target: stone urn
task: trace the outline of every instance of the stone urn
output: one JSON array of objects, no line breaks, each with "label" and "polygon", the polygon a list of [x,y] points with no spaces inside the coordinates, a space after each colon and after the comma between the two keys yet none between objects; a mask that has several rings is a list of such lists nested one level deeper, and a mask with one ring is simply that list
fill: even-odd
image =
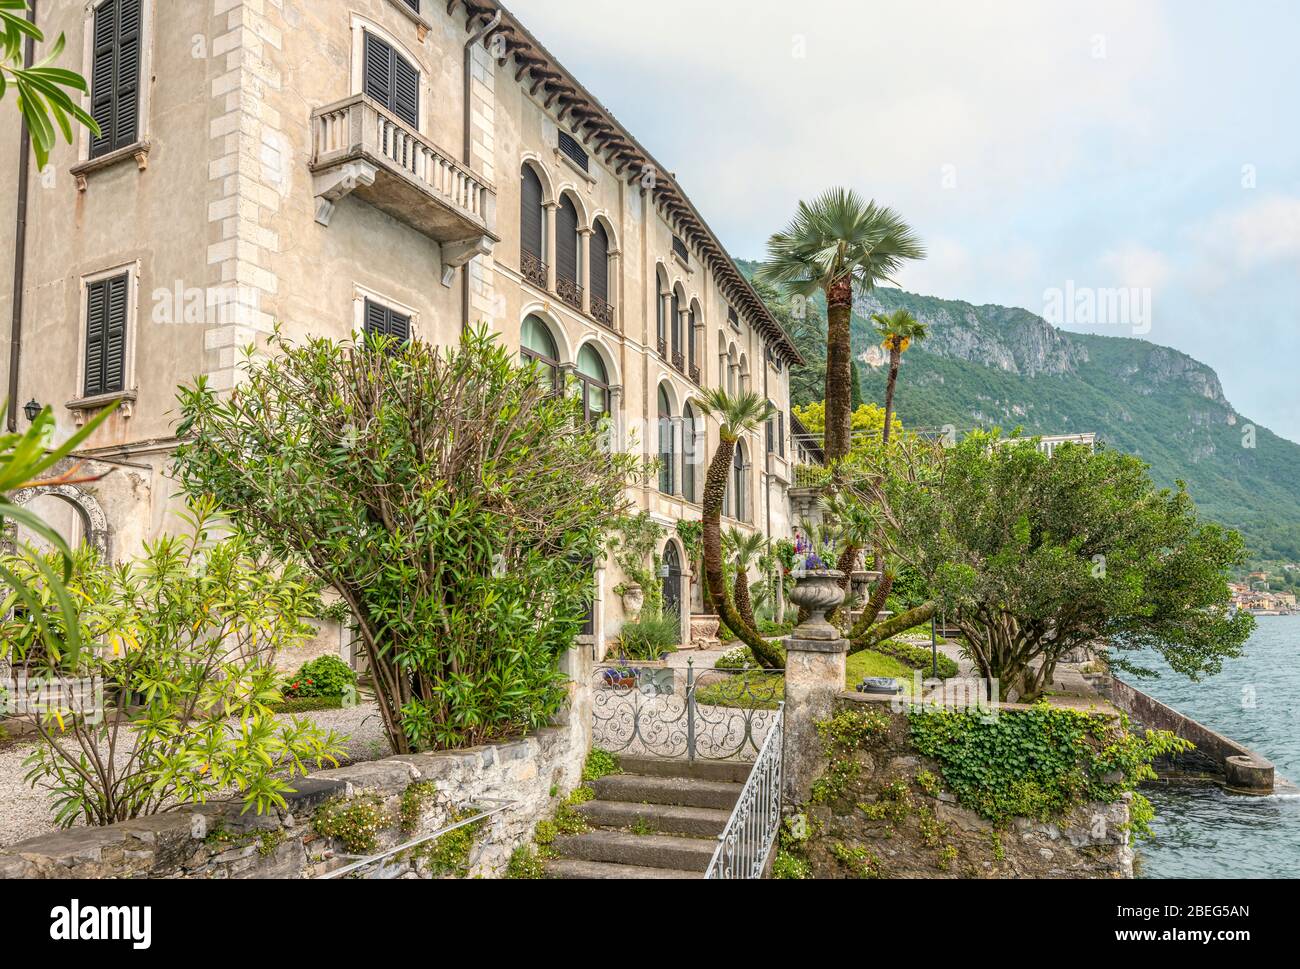
[{"label": "stone urn", "polygon": [[791,599],[796,605],[809,610],[810,618],[794,630],[792,636],[802,639],[838,639],[840,634],[826,619],[826,614],[841,605],[847,596],[841,585],[844,579],[844,573],[837,570],[818,570],[795,574],[796,584],[789,594]]},{"label": "stone urn", "polygon": [[639,585],[629,584],[622,593],[622,598],[626,620],[630,622],[637,622],[644,607],[645,601],[644,591]]}]

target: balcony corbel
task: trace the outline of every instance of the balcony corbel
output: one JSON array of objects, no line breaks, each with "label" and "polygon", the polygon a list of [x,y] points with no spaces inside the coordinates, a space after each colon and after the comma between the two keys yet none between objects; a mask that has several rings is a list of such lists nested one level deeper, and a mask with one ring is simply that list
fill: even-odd
[{"label": "balcony corbel", "polygon": [[328,228],[338,201],[362,186],[371,186],[376,182],[377,166],[362,160],[354,160],[329,170],[313,175],[313,188],[316,201],[316,211],[315,222]]}]

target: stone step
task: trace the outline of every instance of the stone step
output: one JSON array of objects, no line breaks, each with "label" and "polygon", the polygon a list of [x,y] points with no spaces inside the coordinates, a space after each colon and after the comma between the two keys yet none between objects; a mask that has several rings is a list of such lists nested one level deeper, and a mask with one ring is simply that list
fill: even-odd
[{"label": "stone step", "polygon": [[599,800],[721,809],[732,810],[744,786],[740,783],[701,780],[675,777],[662,777],[627,773],[607,776],[592,783]]},{"label": "stone step", "polygon": [[702,879],[703,872],[655,868],[611,863],[560,859],[547,862],[545,866],[546,877],[554,879],[582,879],[586,880],[601,879]]},{"label": "stone step", "polygon": [[723,831],[730,816],[730,809],[692,807],[669,805],[650,805],[626,802],[595,800],[580,805],[578,809],[592,825],[609,828],[632,828],[640,824],[660,833],[699,838],[717,838]]},{"label": "stone step", "polygon": [[708,839],[685,838],[662,835],[638,835],[620,831],[595,830],[582,834],[556,836],[552,846],[562,859],[597,862],[681,871],[705,872],[717,846],[716,841]]},{"label": "stone step", "polygon": [[618,763],[626,773],[666,777],[678,777],[743,784],[748,779],[753,767],[753,762],[735,761],[690,761],[661,758],[644,758],[621,756]]}]

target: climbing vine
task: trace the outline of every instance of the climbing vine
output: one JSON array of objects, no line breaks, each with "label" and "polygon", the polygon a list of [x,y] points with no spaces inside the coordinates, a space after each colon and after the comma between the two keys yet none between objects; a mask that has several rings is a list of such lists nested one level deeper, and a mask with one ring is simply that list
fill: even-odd
[{"label": "climbing vine", "polygon": [[957,711],[916,708],[908,712],[912,737],[918,752],[939,762],[945,782],[963,805],[1001,826],[1016,816],[1048,821],[1089,800],[1111,804],[1127,793],[1132,793],[1131,826],[1137,835],[1149,835],[1150,804],[1135,790],[1142,781],[1156,778],[1150,762],[1156,757],[1188,751],[1193,745],[1167,731],[1149,731],[1140,736],[1130,731],[1126,719],[1059,708],[1042,703],[1027,711],[1004,712],[993,718],[984,711]]},{"label": "climbing vine", "polygon": [[[666,530],[646,512],[619,516],[615,521],[609,548],[615,562],[626,576],[643,590],[645,598],[645,610],[652,615],[657,615],[663,610],[662,589],[657,579],[659,560],[658,551]],[[621,595],[626,588],[621,587],[617,590]]]}]

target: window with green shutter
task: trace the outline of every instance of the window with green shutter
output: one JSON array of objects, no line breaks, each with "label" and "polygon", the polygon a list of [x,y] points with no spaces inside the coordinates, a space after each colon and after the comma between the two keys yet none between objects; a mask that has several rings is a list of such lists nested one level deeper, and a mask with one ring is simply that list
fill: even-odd
[{"label": "window with green shutter", "polygon": [[389,44],[370,32],[365,32],[363,71],[363,92],[392,112],[415,129],[419,129],[419,71]]},{"label": "window with green shutter", "polygon": [[129,275],[125,273],[118,276],[97,280],[87,284],[87,321],[85,367],[83,393],[88,398],[122,391],[125,385],[126,337],[129,284]]},{"label": "window with green shutter", "polygon": [[142,30],[141,0],[106,0],[94,12],[91,73],[91,113],[100,128],[100,136],[91,136],[90,157],[96,158],[135,143],[139,138],[139,116],[141,75]]}]

